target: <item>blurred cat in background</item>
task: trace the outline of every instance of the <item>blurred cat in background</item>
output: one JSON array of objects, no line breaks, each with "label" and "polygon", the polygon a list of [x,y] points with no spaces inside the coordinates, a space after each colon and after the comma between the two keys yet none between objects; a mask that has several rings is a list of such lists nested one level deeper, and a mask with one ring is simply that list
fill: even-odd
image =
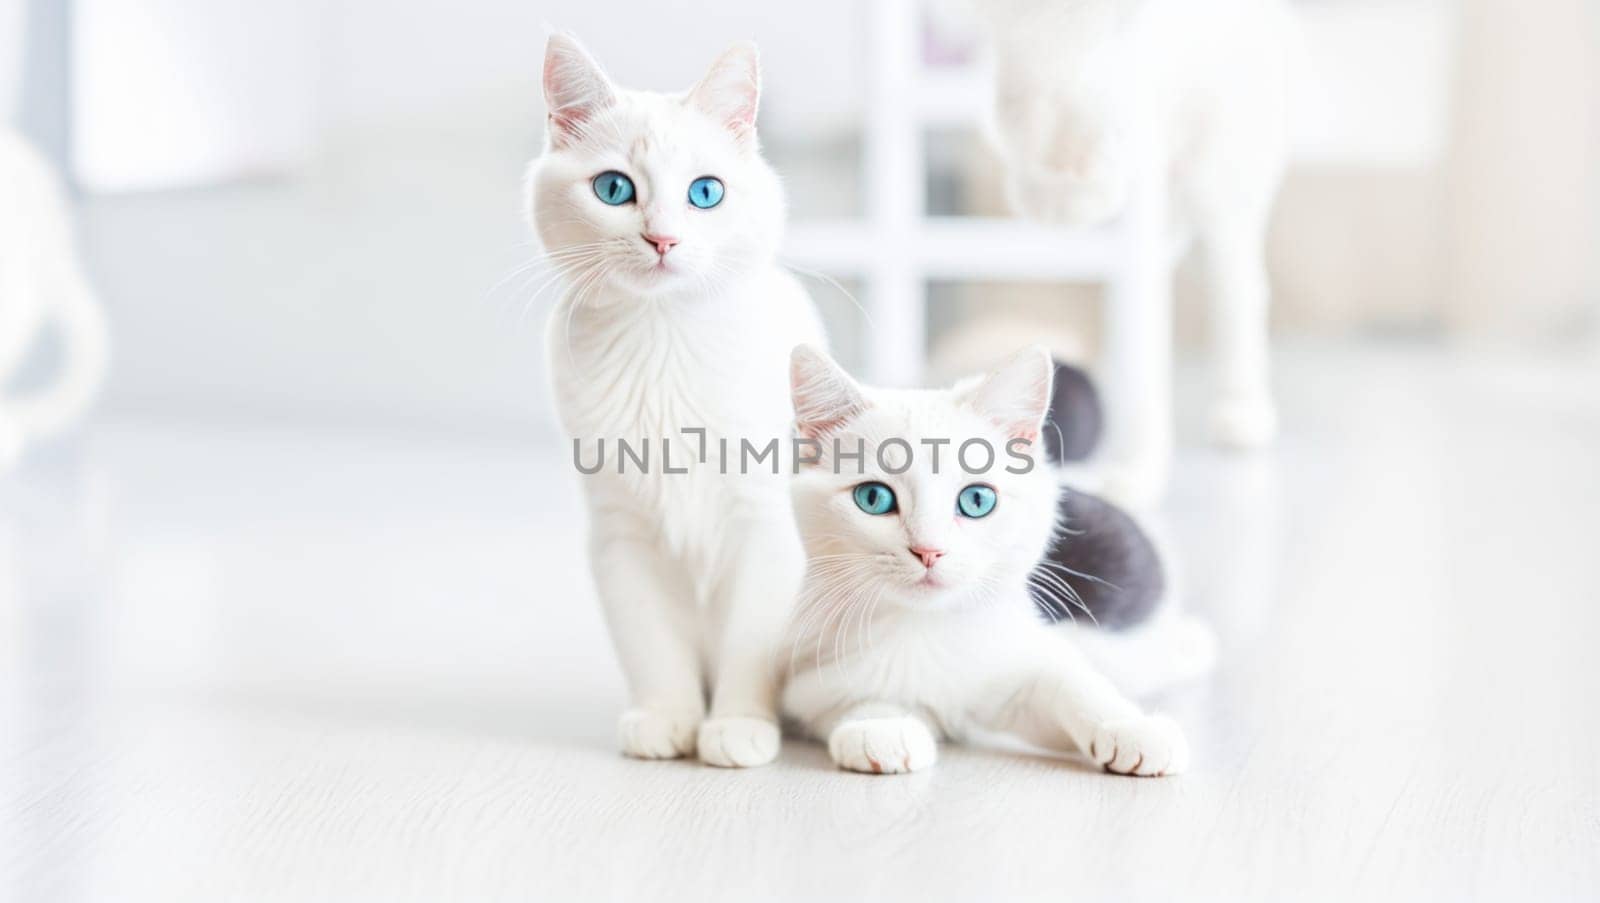
[{"label": "blurred cat in background", "polygon": [[623,752],[645,759],[693,754],[715,766],[752,766],[772,761],[780,747],[777,713],[778,644],[804,565],[789,503],[787,462],[778,471],[723,469],[704,449],[789,435],[788,356],[796,343],[823,341],[819,318],[803,288],[775,260],[786,212],[779,179],[761,156],[755,129],[760,86],[756,49],[741,43],[723,54],[694,89],[679,95],[617,89],[574,39],[558,34],[547,42],[543,89],[549,113],[547,148],[529,172],[530,203],[539,239],[568,286],[547,323],[548,357],[556,404],[565,431],[575,439],[670,439],[693,450],[680,430],[702,429],[697,461],[676,460],[687,473],[668,473],[659,457],[649,472],[612,466],[581,478],[589,514],[589,560],[633,701],[619,724]]},{"label": "blurred cat in background", "polygon": [[[18,3],[0,4],[0,475],[15,464],[27,444],[65,429],[87,408],[103,378],[107,361],[106,327],[101,310],[81,270],[74,247],[69,206],[53,166],[11,126],[17,104],[21,55],[22,9]],[[61,351],[58,376],[50,387],[26,393],[16,392],[8,384],[51,323],[58,327]]]},{"label": "blurred cat in background", "polygon": [[[1266,228],[1287,154],[1286,81],[1296,33],[1285,3],[1277,0],[972,0],[988,27],[996,63],[995,117],[1002,157],[1008,162],[1011,204],[1028,216],[1073,225],[1095,225],[1124,212],[1139,165],[1142,139],[1170,189],[1170,214],[1181,248],[1192,242],[1201,256],[1210,311],[1214,367],[1210,426],[1217,441],[1248,448],[1271,442],[1278,425],[1269,382],[1268,315],[1269,289],[1264,257]],[[1149,498],[1164,485],[1171,452],[1171,406],[1163,390],[1133,403],[1141,442],[1121,479],[1133,482],[1126,495]],[[1141,343],[1148,360],[1123,362],[1124,367],[1168,379],[1171,336],[1162,335]]]}]

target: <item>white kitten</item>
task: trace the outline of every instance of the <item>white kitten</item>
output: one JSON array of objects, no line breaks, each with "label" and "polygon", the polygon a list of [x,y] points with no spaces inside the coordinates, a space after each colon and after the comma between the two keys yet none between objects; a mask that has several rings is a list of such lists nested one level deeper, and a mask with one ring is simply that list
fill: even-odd
[{"label": "white kitten", "polygon": [[[646,758],[677,757],[694,751],[714,766],[747,766],[770,762],[778,752],[776,648],[804,567],[789,505],[786,472],[718,466],[718,440],[764,442],[788,435],[787,359],[793,345],[822,339],[815,309],[798,283],[774,262],[786,209],[778,178],[760,156],[755,129],[760,77],[755,47],[738,44],[717,60],[703,80],[684,96],[616,89],[575,41],[559,34],[549,40],[543,76],[550,124],[547,149],[530,173],[531,202],[539,237],[570,285],[548,322],[548,353],[556,402],[565,431],[593,455],[594,440],[672,440],[673,466],[689,473],[665,473],[659,450],[648,474],[630,464],[619,474],[617,457],[581,480],[588,504],[591,566],[633,700],[619,731],[624,752]],[[704,429],[709,455],[699,455],[701,438],[682,435],[683,429]]]},{"label": "white kitten", "polygon": [[[82,413],[98,388],[106,368],[106,329],[101,311],[78,265],[65,198],[52,167],[18,133],[0,127],[0,223],[0,474],[13,464],[27,443],[63,429]],[[36,394],[13,397],[4,394],[7,383],[51,320],[59,326],[63,351],[59,374],[53,386]]]},{"label": "white kitten", "polygon": [[[1287,153],[1285,82],[1295,31],[1282,0],[977,0],[992,25],[997,71],[996,117],[1014,205],[1032,216],[1075,224],[1096,224],[1124,210],[1137,163],[1131,142],[1145,135],[1170,186],[1172,218],[1181,238],[1196,240],[1202,259],[1211,312],[1216,384],[1210,424],[1218,440],[1238,447],[1265,444],[1277,431],[1268,375],[1268,283],[1264,260],[1265,230]],[[1161,334],[1139,342],[1138,359],[1110,363],[1142,386],[1157,386],[1134,400],[1142,409],[1131,413],[1137,446],[1122,452],[1132,459],[1118,463],[1125,496],[1148,500],[1164,485],[1171,452],[1171,413],[1165,382],[1170,380],[1170,336]],[[1162,328],[1171,321],[1164,317],[1142,318]]]},{"label": "white kitten", "polygon": [[862,390],[824,354],[800,347],[791,362],[796,429],[822,446],[820,460],[804,468],[793,484],[795,510],[808,558],[806,578],[790,633],[790,679],[784,692],[784,711],[826,744],[842,768],[867,772],[911,772],[934,762],[938,737],[959,738],[976,729],[1007,732],[1053,750],[1082,751],[1112,772],[1141,775],[1174,774],[1187,767],[1185,739],[1173,721],[1143,713],[1093,668],[1065,634],[1040,620],[1027,580],[1054,532],[1058,490],[1050,469],[1028,457],[1047,413],[1053,366],[1042,349],[1026,351],[986,377],[943,391]]}]

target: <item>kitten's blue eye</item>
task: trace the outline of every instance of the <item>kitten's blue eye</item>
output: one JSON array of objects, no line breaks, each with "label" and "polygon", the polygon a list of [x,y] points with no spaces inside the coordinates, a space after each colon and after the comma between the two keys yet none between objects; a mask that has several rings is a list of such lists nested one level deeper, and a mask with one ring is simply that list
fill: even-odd
[{"label": "kitten's blue eye", "polygon": [[883,515],[896,511],[896,499],[892,489],[880,482],[869,482],[856,486],[853,493],[855,503],[864,512],[870,515]]},{"label": "kitten's blue eye", "polygon": [[695,206],[702,209],[709,209],[717,206],[723,199],[725,192],[725,187],[719,179],[707,176],[696,179],[691,183],[688,194],[690,202]]},{"label": "kitten's blue eye", "polygon": [[997,496],[995,490],[987,485],[979,484],[973,484],[962,489],[958,496],[958,509],[961,515],[973,519],[985,517],[993,511],[997,502]]},{"label": "kitten's blue eye", "polygon": [[614,206],[622,205],[634,199],[635,193],[634,185],[629,177],[617,171],[607,171],[595,177],[592,183],[594,192],[604,203]]}]

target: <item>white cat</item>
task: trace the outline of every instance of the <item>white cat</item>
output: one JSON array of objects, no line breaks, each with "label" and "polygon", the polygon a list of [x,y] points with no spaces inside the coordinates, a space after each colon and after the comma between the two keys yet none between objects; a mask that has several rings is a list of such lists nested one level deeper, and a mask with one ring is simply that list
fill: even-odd
[{"label": "white cat", "polygon": [[[658,450],[650,473],[612,458],[600,472],[581,478],[590,516],[589,545],[592,570],[634,703],[619,725],[624,752],[657,759],[697,753],[713,766],[749,766],[769,762],[778,754],[777,648],[804,566],[789,504],[787,463],[777,475],[760,465],[741,475],[737,460],[723,474],[717,453],[719,441],[764,443],[789,436],[787,360],[794,344],[822,340],[820,320],[800,284],[774,262],[786,209],[778,178],[760,156],[755,127],[760,89],[755,47],[738,44],[720,57],[700,83],[683,96],[618,90],[573,39],[558,34],[547,42],[543,84],[549,112],[547,149],[530,170],[531,204],[539,238],[570,286],[548,320],[548,353],[556,403],[566,433],[583,444],[587,464],[596,440],[672,440],[673,466],[689,472],[666,473]],[[704,437],[679,432],[704,428]]]},{"label": "white cat", "polygon": [[[1193,240],[1201,253],[1214,347],[1215,383],[1209,422],[1218,441],[1241,448],[1265,444],[1275,436],[1277,420],[1269,385],[1268,314],[1269,288],[1264,259],[1266,228],[1287,154],[1286,85],[1295,32],[1285,4],[1274,0],[976,0],[991,25],[997,69],[996,123],[1013,203],[1021,212],[1051,221],[1089,226],[1124,210],[1140,160],[1135,142],[1145,141],[1147,167],[1165,175],[1170,193],[1170,216],[1181,243]],[[1111,373],[1149,388],[1132,397],[1109,385],[1118,400],[1140,406],[1117,417],[1129,418],[1135,447],[1121,453],[1130,460],[1114,462],[1128,498],[1147,500],[1164,486],[1171,452],[1169,315],[1143,318],[1156,333],[1137,341],[1136,360],[1109,361]]]},{"label": "white cat", "polygon": [[795,511],[808,557],[808,571],[792,625],[784,712],[821,740],[839,767],[862,772],[912,772],[934,763],[939,737],[959,738],[976,730],[1006,732],[1053,750],[1082,752],[1112,772],[1148,776],[1180,773],[1189,761],[1185,737],[1170,719],[1143,713],[1092,666],[1063,630],[1043,623],[1029,589],[1029,577],[1056,528],[1058,488],[1050,469],[1031,457],[1049,404],[1053,365],[1042,349],[1028,350],[982,379],[969,380],[948,391],[862,390],[824,354],[802,347],[792,357],[792,379],[797,432],[821,445],[818,462],[805,466],[793,484]]},{"label": "white cat", "polygon": [[[102,313],[78,265],[66,201],[52,166],[16,132],[0,127],[0,263],[0,474],[12,467],[28,442],[51,435],[71,424],[87,406],[101,382],[106,366],[106,329]],[[12,396],[6,386],[37,339],[52,321],[59,327],[62,351],[59,374],[51,387],[32,394]]]}]

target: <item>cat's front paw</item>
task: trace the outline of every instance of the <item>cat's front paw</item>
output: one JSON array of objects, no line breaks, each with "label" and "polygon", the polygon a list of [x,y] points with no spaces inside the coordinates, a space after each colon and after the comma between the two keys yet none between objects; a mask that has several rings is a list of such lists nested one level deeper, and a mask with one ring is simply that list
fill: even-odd
[{"label": "cat's front paw", "polygon": [[759,766],[771,763],[777,757],[781,743],[779,726],[771,720],[757,717],[714,717],[701,724],[698,735],[698,754],[702,762],[719,767],[738,768]]},{"label": "cat's front paw", "polygon": [[625,755],[643,759],[670,759],[683,757],[694,753],[697,728],[700,724],[700,715],[696,713],[676,713],[658,710],[635,708],[624,712],[619,721],[619,742]]},{"label": "cat's front paw", "polygon": [[888,774],[913,772],[932,765],[937,760],[937,742],[922,720],[908,716],[848,720],[834,729],[827,740],[831,758],[840,768],[863,773]]},{"label": "cat's front paw", "polygon": [[1095,729],[1088,751],[1091,759],[1108,771],[1118,774],[1149,777],[1179,774],[1187,768],[1189,755],[1186,739],[1177,724],[1165,716],[1146,715],[1104,723]]}]

